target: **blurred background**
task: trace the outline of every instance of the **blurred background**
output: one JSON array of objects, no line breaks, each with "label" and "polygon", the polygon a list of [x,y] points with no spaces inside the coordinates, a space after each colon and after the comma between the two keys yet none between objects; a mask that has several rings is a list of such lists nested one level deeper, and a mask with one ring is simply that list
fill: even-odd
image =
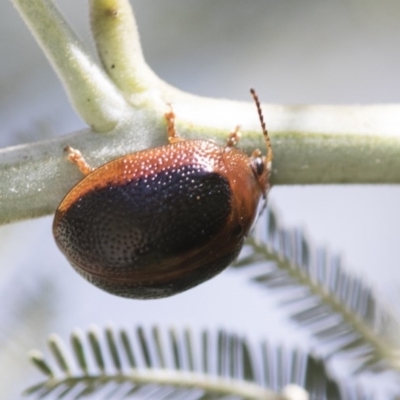
[{"label": "blurred background", "polygon": [[[396,103],[400,102],[400,2],[396,0],[301,0],[253,0],[249,2],[226,0],[132,0],[146,58],[149,64],[164,80],[184,90],[201,95],[249,101],[249,87],[255,87],[263,102],[283,104],[353,104]],[[298,329],[265,291],[250,283],[244,271],[227,270],[211,281],[183,294],[164,300],[142,301],[120,299],[96,289],[77,275],[56,248],[51,232],[52,216],[0,227],[0,399],[18,399],[22,390],[40,377],[28,363],[26,353],[33,347],[43,350],[49,333],[56,332],[66,339],[74,327],[86,328],[93,323],[102,327],[108,323],[130,329],[136,324],[217,329],[222,327],[256,340],[267,338],[274,344],[282,343],[307,349],[315,344],[306,331]],[[326,246],[333,252],[342,255],[347,268],[373,284],[382,299],[390,299],[399,291],[400,186],[309,186],[273,187],[269,199],[285,227],[303,227],[314,244]],[[40,49],[10,2],[0,2],[0,146],[4,147],[53,137],[86,127],[70,106],[61,86]],[[95,52],[89,29],[87,3],[80,0],[59,0],[57,4],[80,35]],[[232,116],[232,127],[241,122]]]}]

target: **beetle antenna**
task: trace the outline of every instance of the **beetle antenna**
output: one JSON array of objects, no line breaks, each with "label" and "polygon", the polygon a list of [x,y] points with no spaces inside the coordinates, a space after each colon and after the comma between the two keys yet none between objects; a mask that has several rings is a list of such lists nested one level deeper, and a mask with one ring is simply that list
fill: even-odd
[{"label": "beetle antenna", "polygon": [[265,123],[261,108],[260,102],[258,97],[254,89],[250,88],[250,92],[255,102],[257,109],[262,129],[264,137],[266,142],[267,152],[267,156],[266,161],[267,163],[271,163],[273,158],[272,146]]}]

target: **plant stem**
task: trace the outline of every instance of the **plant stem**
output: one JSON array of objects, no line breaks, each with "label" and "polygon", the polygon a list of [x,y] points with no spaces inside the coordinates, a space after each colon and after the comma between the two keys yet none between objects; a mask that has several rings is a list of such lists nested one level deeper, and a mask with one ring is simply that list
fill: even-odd
[{"label": "plant stem", "polygon": [[[90,164],[95,167],[124,154],[167,143],[164,115],[170,102],[176,115],[177,128],[181,136],[190,139],[212,139],[224,146],[230,131],[237,125],[241,126],[242,138],[238,146],[250,153],[256,148],[266,151],[254,104],[203,98],[179,91],[157,78],[144,61],[133,15],[128,0],[91,0],[92,27],[104,69],[93,61],[86,47],[81,43],[50,0],[12,0],[32,31],[60,77],[75,108],[91,128],[85,131],[34,144],[17,146],[0,150],[0,224],[53,213],[64,195],[82,176],[66,159],[62,149],[68,145],[78,148]],[[280,185],[357,183],[400,183],[400,105],[354,106],[295,106],[263,105],[263,111],[271,137],[274,153],[272,185]],[[100,136],[97,131],[108,131]]]},{"label": "plant stem", "polygon": [[[301,106],[295,107],[263,106],[269,124],[275,157],[273,165],[272,183],[275,185],[361,183],[400,183],[400,120],[398,134],[392,134],[384,125],[376,126],[376,134],[369,132],[363,126],[373,129],[372,125],[368,123],[375,112],[383,117],[396,112],[396,106]],[[89,130],[38,143],[13,147],[0,150],[0,224],[53,213],[61,199],[82,176],[66,159],[62,149],[68,144],[81,150],[88,162],[95,167],[124,154],[166,142],[165,123],[161,112],[138,111],[107,135],[98,135]],[[262,136],[257,127],[257,117],[254,107],[248,104],[214,100],[210,99],[181,107],[179,103],[174,109],[177,115],[177,127],[183,137],[213,139],[224,143],[229,130],[224,122],[232,115],[238,116],[230,127],[241,122],[243,127],[241,145],[246,151],[264,146]],[[302,107],[308,115],[317,119],[323,113],[331,122],[329,126],[331,132],[325,132],[327,123],[322,120],[320,127],[315,123],[313,128],[304,125]],[[343,132],[346,128],[340,115],[350,114],[360,121],[361,131]],[[194,115],[196,104],[204,124],[190,124],[190,115]],[[212,113],[217,109],[221,117],[219,122]],[[208,125],[209,120],[213,120],[212,125]],[[336,128],[338,133],[332,132]]]},{"label": "plant stem", "polygon": [[72,104],[84,121],[96,131],[107,131],[115,126],[120,120],[126,107],[126,103],[124,99],[101,68],[96,63],[85,46],[68,25],[51,0],[13,0],[13,3],[28,26],[61,80]]},{"label": "plant stem", "polygon": [[144,60],[136,24],[130,3],[124,0],[90,0],[91,29],[103,67],[111,77],[118,88],[132,100],[137,97],[138,93],[143,92],[159,83],[159,79],[147,65]]}]

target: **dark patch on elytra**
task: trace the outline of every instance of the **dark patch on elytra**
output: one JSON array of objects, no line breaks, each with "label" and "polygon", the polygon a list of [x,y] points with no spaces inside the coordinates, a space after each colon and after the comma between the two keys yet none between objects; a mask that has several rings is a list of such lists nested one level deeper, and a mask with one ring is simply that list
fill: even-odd
[{"label": "dark patch on elytra", "polygon": [[79,265],[95,266],[95,270],[118,268],[140,268],[150,264],[161,262],[165,258],[183,255],[188,251],[203,246],[223,228],[231,211],[231,192],[228,180],[217,173],[205,171],[201,166],[183,166],[179,170],[167,169],[146,178],[140,177],[124,183],[95,190],[86,194],[68,208],[57,226],[57,234],[59,245],[67,249],[72,261],[77,261]]}]

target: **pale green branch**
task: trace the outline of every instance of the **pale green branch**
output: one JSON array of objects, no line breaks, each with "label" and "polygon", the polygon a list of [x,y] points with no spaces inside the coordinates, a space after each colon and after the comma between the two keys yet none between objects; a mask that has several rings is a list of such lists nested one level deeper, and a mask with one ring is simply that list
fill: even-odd
[{"label": "pale green branch", "polygon": [[[239,123],[242,131],[240,147],[249,152],[257,148],[264,151],[265,147],[254,104],[198,97],[175,89],[157,78],[144,61],[134,19],[128,0],[91,0],[92,29],[105,70],[93,61],[86,48],[77,38],[50,0],[12,0],[18,9],[58,73],[74,106],[91,129],[47,141],[0,150],[0,224],[53,213],[63,196],[82,176],[66,159],[62,149],[67,145],[78,148],[93,166],[97,166],[121,155],[158,145],[167,143],[164,116],[168,102],[172,104],[176,117],[177,128],[182,136],[191,139],[198,138],[215,140],[223,145],[230,131]],[[400,105],[354,106],[295,106],[263,105],[263,110],[272,141],[274,152],[272,184],[400,183]],[[103,135],[93,134],[97,131],[107,131]]]},{"label": "pale green branch", "polygon": [[93,59],[88,50],[68,25],[51,0],[13,0],[13,4],[17,9],[51,63],[63,84],[71,102],[75,109],[86,123],[96,131],[108,131],[118,124],[123,116],[126,106],[124,99],[104,72]]},{"label": "pale green branch", "polygon": [[123,0],[90,0],[91,27],[97,48],[98,53],[104,68],[111,77],[117,86],[133,103],[138,102],[133,99],[141,93],[148,90],[159,83],[159,79],[147,65],[144,60],[136,24],[132,11],[130,3]]}]

